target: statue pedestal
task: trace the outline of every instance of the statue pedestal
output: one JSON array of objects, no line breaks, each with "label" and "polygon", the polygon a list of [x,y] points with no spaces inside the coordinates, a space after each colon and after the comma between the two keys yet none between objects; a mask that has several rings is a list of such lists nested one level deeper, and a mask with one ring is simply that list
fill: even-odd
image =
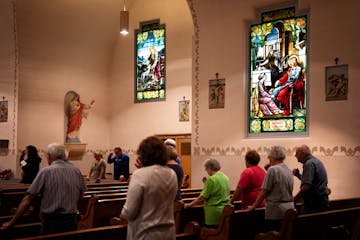
[{"label": "statue pedestal", "polygon": [[82,160],[84,154],[86,150],[86,143],[74,143],[76,142],[69,143],[69,142],[64,144],[66,148],[69,153],[68,159],[71,160]]}]

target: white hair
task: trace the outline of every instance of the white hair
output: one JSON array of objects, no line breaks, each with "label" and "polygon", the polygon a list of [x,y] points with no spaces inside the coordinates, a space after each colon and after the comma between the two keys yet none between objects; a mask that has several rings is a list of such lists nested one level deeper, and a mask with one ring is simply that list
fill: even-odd
[{"label": "white hair", "polygon": [[278,146],[273,146],[270,151],[268,155],[268,157],[274,159],[274,160],[278,160],[282,161],[286,158],[285,149],[284,147]]},{"label": "white hair", "polygon": [[68,152],[63,144],[57,143],[52,143],[48,145],[48,149],[47,152],[51,160],[56,160],[58,159],[63,160],[67,160],[68,156]]},{"label": "white hair", "polygon": [[221,168],[220,163],[215,159],[207,159],[204,163],[205,168],[208,169],[215,171],[219,171]]},{"label": "white hair", "polygon": [[165,145],[168,145],[173,147],[176,148],[176,141],[173,139],[169,139],[171,138],[167,139],[164,141]]}]

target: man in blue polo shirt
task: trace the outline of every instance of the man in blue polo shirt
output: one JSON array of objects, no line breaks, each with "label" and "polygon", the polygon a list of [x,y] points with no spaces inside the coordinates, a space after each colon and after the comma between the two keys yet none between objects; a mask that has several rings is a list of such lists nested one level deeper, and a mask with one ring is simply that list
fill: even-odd
[{"label": "man in blue polo shirt", "polygon": [[327,173],[325,168],[322,162],[311,154],[310,148],[306,145],[302,145],[296,149],[296,153],[295,156],[299,162],[303,164],[303,172],[301,176],[299,169],[294,169],[293,174],[301,180],[301,184],[300,191],[295,195],[294,201],[296,202],[303,198],[304,202],[301,211],[303,213],[312,213],[326,211],[329,205],[329,201],[328,194],[329,194]]},{"label": "man in blue polo shirt", "polygon": [[114,147],[114,152],[109,154],[108,158],[108,162],[109,164],[114,163],[114,179],[117,180],[123,181],[127,181],[129,177],[129,157],[127,154],[123,153],[121,148],[120,147],[116,147],[115,149]]}]

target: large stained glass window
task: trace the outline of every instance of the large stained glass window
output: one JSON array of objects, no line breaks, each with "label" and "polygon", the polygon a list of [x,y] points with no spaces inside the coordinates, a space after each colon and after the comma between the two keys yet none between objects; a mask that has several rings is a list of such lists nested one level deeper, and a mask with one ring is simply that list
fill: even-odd
[{"label": "large stained glass window", "polygon": [[158,20],[150,22],[147,22],[140,24],[140,29],[135,31],[136,53],[135,94],[135,102],[141,102],[165,100],[166,92],[166,86],[165,63],[166,59],[165,50],[166,49],[165,42],[165,25],[160,25]]},{"label": "large stained glass window", "polygon": [[305,132],[307,128],[306,92],[307,72],[307,16],[298,17],[292,16],[288,16],[282,12],[281,16],[287,18],[276,18],[276,14],[273,13],[265,18],[268,21],[258,24],[252,25],[250,31],[251,50],[250,57],[249,93],[249,133],[254,134],[272,132]]}]

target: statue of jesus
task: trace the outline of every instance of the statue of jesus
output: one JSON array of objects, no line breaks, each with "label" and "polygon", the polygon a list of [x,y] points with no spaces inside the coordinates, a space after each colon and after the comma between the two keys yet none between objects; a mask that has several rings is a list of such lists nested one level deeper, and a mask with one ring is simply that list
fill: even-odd
[{"label": "statue of jesus", "polygon": [[88,115],[89,110],[90,110],[95,102],[93,99],[90,104],[87,104],[81,103],[79,94],[73,91],[71,91],[66,94],[65,101],[65,110],[67,117],[68,122],[67,126],[66,137],[66,142],[80,142],[79,136],[79,132],[82,122],[82,118],[84,117],[86,119]]}]

